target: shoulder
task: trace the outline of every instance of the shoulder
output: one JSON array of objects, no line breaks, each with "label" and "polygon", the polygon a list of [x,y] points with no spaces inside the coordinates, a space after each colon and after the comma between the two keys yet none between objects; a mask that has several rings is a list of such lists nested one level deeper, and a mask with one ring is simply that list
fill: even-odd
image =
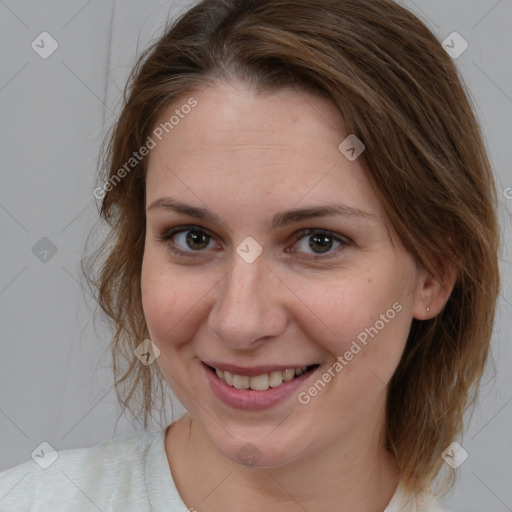
[{"label": "shoulder", "polygon": [[417,499],[416,506],[418,512],[454,512],[456,511],[445,509],[447,508],[442,508],[438,501],[437,501],[435,497],[429,494],[421,494]]},{"label": "shoulder", "polygon": [[413,495],[407,492],[400,482],[392,499],[386,508],[384,512],[456,512],[441,507],[435,496],[426,492]]},{"label": "shoulder", "polygon": [[151,444],[161,433],[146,432],[107,440],[90,447],[65,450],[55,452],[49,447],[42,447],[40,453],[35,453],[34,458],[0,473],[0,512],[11,510],[31,510],[33,505],[44,500],[53,504],[52,511],[69,510],[68,506],[73,505],[73,510],[90,510],[96,507],[102,510],[113,509],[108,505],[130,502],[139,499],[144,499],[145,487],[145,464],[146,452]]}]

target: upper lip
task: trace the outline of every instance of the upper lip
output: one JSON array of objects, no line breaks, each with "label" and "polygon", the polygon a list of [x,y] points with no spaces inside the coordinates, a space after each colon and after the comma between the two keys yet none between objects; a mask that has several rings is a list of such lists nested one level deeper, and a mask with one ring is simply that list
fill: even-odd
[{"label": "upper lip", "polygon": [[306,367],[314,365],[316,363],[310,364],[299,364],[277,365],[265,365],[249,367],[243,367],[235,365],[212,361],[203,361],[203,363],[211,367],[237,375],[252,376],[257,376],[270,373],[276,371],[283,371],[289,369],[293,369]]}]

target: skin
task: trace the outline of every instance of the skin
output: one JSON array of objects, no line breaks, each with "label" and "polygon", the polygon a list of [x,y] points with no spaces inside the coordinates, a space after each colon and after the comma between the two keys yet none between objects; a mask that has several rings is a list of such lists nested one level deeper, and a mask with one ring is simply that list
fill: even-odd
[{"label": "skin", "polygon": [[[413,318],[426,319],[435,316],[447,301],[455,278],[443,286],[417,265],[387,221],[366,176],[364,154],[350,162],[337,147],[348,136],[341,115],[327,99],[290,89],[261,93],[239,83],[216,82],[193,95],[198,105],[149,152],[146,206],[165,196],[214,212],[222,222],[204,221],[161,207],[147,209],[147,225],[141,282],[144,311],[151,338],[161,351],[157,361],[163,375],[188,412],[167,430],[165,445],[171,472],[185,504],[200,511],[310,510],[383,511],[395,491],[400,477],[395,459],[384,448],[384,423],[387,385],[402,355]],[[273,407],[258,411],[240,411],[221,403],[212,392],[200,360],[215,360],[245,366],[285,364],[292,368],[314,363],[322,365],[318,373],[300,388],[305,391],[343,354],[362,331],[373,325],[396,302],[403,308],[307,405],[300,404],[295,394]],[[273,230],[270,219],[283,210],[331,203],[363,209],[370,217],[335,216],[303,220]],[[187,245],[185,231],[165,242],[157,239],[171,227],[191,225],[209,235],[203,245]],[[308,246],[315,233],[299,235],[306,228],[326,230],[348,242],[342,244],[331,237],[332,248],[323,254],[321,245]],[[235,248],[250,235],[264,250],[251,264],[240,257]],[[243,466],[236,453],[249,442],[256,446],[260,459],[251,467]],[[166,120],[188,97],[163,112],[157,124]],[[168,247],[173,245],[199,257],[176,256]]]}]

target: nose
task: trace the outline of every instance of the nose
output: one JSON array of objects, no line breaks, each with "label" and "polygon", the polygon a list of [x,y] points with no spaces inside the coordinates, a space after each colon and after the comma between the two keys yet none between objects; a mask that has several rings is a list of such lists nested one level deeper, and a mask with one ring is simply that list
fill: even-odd
[{"label": "nose", "polygon": [[290,292],[276,274],[262,253],[256,260],[251,263],[246,262],[238,254],[234,254],[232,268],[218,284],[215,301],[208,318],[208,326],[211,333],[215,336],[226,346],[235,351],[249,351],[254,350],[270,339],[281,335],[286,328],[288,317],[285,302],[290,299]]}]

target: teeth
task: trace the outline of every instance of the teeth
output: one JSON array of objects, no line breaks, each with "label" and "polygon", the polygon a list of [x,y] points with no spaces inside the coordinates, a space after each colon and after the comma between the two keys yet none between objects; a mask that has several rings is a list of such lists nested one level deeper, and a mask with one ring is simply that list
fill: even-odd
[{"label": "teeth", "polygon": [[257,376],[247,376],[239,375],[217,369],[215,369],[216,375],[227,384],[238,389],[248,389],[262,391],[281,385],[283,382],[291,380],[296,376],[299,376],[306,372],[307,367],[301,367],[303,368],[289,369],[282,371],[274,371],[269,374],[264,374]]},{"label": "teeth", "polygon": [[263,375],[250,377],[249,381],[249,385],[250,389],[254,390],[258,390],[260,391],[265,390],[269,388],[269,377],[268,373]]},{"label": "teeth", "polygon": [[269,374],[269,387],[276,387],[279,385],[283,382],[283,378],[282,373],[281,371],[274,371]]},{"label": "teeth", "polygon": [[225,371],[224,372],[224,381],[231,386],[233,386],[233,374],[229,372]]},{"label": "teeth", "polygon": [[293,369],[287,369],[282,372],[284,381],[292,380],[294,378],[295,374],[295,370]]},{"label": "teeth", "polygon": [[238,389],[248,389],[250,386],[250,379],[248,376],[234,375],[233,376],[233,387],[237,388]]}]

